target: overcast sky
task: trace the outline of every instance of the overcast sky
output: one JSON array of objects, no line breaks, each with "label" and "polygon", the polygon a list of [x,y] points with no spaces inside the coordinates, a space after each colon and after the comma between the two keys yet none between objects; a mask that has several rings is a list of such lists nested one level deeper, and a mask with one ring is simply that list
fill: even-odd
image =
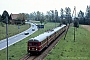
[{"label": "overcast sky", "polygon": [[4,10],[8,11],[9,15],[11,13],[15,14],[20,13],[30,13],[36,11],[38,11],[46,13],[46,11],[52,10],[56,10],[55,9],[59,11],[59,13],[61,8],[65,9],[65,7],[70,7],[72,11],[74,8],[74,6],[76,6],[76,10],[78,13],[81,9],[84,13],[86,10],[87,5],[90,5],[90,0],[0,0],[0,14],[2,14]]}]

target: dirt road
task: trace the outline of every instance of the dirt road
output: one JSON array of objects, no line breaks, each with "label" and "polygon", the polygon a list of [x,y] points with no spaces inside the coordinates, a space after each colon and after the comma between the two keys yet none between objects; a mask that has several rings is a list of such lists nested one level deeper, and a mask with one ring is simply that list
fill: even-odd
[{"label": "dirt road", "polygon": [[86,30],[90,31],[90,25],[82,25],[80,26],[86,29]]}]

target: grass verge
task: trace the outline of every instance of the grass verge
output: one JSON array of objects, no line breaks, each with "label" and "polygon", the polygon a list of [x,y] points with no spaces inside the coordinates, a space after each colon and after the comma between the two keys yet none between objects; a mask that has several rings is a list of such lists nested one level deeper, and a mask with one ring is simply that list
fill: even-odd
[{"label": "grass verge", "polygon": [[71,28],[69,29],[66,37],[66,40],[64,40],[64,37],[61,39],[60,40],[58,43],[46,57],[44,60],[90,60],[90,32],[80,26],[77,30],[76,33],[76,39],[75,43],[74,40],[73,35],[74,37],[73,32],[73,27],[69,27]]},{"label": "grass verge", "polygon": [[[44,32],[49,29],[51,29],[55,27],[55,25],[54,27],[55,23],[47,23],[46,25],[45,23],[45,28],[43,29],[41,29],[36,32],[30,36],[15,44],[9,47],[9,60],[18,60],[24,56],[26,53],[27,55],[27,41],[31,38],[36,36]],[[2,60],[6,60],[6,49],[4,49],[0,51],[0,59]],[[59,23],[56,24],[59,25]]]},{"label": "grass verge", "polygon": [[[24,25],[20,25],[20,29],[18,29],[18,25],[8,25],[8,35],[9,37],[19,33],[31,27],[27,24]],[[6,39],[6,26],[2,27],[1,25],[0,27],[0,40],[4,39],[5,37]]]}]

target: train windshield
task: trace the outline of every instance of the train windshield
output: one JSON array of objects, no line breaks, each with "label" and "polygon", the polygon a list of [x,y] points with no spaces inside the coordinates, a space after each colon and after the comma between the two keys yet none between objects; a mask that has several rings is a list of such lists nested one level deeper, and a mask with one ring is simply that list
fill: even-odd
[{"label": "train windshield", "polygon": [[29,43],[29,46],[32,46],[32,43]]},{"label": "train windshield", "polygon": [[28,42],[29,46],[39,46],[40,44],[40,42],[29,42],[29,44]]},{"label": "train windshield", "polygon": [[39,46],[37,45],[39,44],[34,42],[33,45],[35,46]]}]

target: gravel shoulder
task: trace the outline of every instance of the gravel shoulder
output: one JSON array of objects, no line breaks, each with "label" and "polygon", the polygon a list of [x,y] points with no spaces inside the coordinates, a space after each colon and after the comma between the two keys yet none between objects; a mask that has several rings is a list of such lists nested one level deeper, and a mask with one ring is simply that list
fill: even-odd
[{"label": "gravel shoulder", "polygon": [[90,25],[82,25],[80,26],[86,29],[86,30],[90,31]]}]

